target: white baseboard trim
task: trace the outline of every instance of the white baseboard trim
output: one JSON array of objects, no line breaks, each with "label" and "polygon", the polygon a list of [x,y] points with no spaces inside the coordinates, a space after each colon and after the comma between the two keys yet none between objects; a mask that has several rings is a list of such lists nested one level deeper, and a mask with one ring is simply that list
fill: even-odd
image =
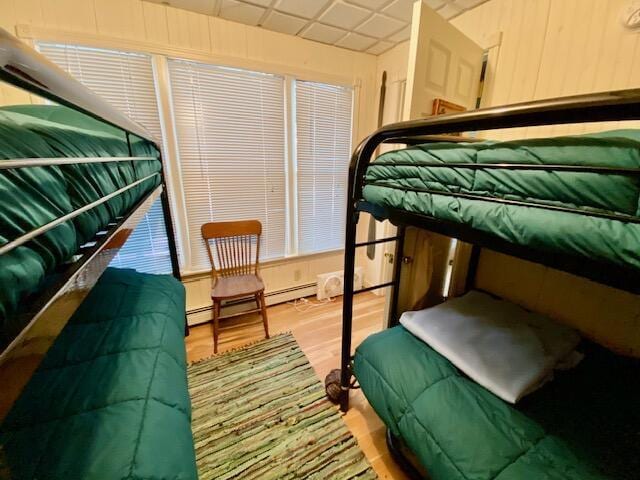
[{"label": "white baseboard trim", "polygon": [[[317,285],[313,283],[267,293],[266,292],[265,297],[266,304],[269,306],[294,300],[300,298],[315,295],[317,290]],[[198,308],[191,309],[187,311],[187,318],[189,326],[193,326],[212,321],[212,306],[209,305]],[[252,299],[243,300],[230,302],[223,306],[222,315],[238,313],[244,310],[255,308],[255,304]]]}]

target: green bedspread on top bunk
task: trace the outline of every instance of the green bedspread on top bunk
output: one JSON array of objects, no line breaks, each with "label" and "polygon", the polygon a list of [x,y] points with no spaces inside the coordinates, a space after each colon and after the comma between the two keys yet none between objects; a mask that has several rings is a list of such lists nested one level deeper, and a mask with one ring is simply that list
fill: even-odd
[{"label": "green bedspread on top bunk", "polygon": [[368,167],[363,194],[365,200],[378,205],[399,209],[469,226],[512,243],[532,247],[542,251],[573,255],[640,269],[640,225],[573,213],[412,191],[408,189],[466,193],[486,197],[576,208],[585,211],[614,212],[640,218],[640,176],[552,171],[455,168],[429,168],[422,163],[506,163],[603,166],[633,168],[640,168],[640,131],[621,130],[596,134],[503,142],[457,143],[431,143],[382,154]]},{"label": "green bedspread on top bunk", "polygon": [[[131,162],[121,162],[23,168],[0,171],[0,194],[4,200],[0,212],[0,245],[5,244],[37,228],[142,178],[160,171],[161,167],[159,159]],[[67,222],[63,223],[23,245],[0,257],[0,346],[4,346],[22,325],[12,324],[9,319],[21,300],[38,288],[47,273],[70,258],[79,247],[91,239],[110,222],[127,211],[148,192],[160,183],[158,175]],[[42,105],[0,107],[0,163],[3,159],[81,157],[130,156],[125,134],[112,127],[65,107]],[[132,155],[158,158],[158,153],[153,143],[137,138],[131,138]]]}]

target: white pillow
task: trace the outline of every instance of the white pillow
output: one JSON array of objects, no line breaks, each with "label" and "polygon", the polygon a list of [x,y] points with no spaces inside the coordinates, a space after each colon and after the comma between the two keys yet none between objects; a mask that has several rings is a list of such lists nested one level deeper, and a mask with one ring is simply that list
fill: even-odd
[{"label": "white pillow", "polygon": [[496,299],[484,293],[472,291],[463,296],[452,299],[440,305],[419,311],[405,312],[399,322],[414,335],[424,341],[472,379],[506,401],[514,403],[549,379],[556,365],[574,350],[580,340],[577,332],[544,316],[529,312],[510,302]]}]

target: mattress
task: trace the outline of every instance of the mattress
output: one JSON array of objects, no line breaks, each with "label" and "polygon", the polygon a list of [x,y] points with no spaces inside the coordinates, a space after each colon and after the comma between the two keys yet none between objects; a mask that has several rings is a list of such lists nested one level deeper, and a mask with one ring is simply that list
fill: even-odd
[{"label": "mattress", "polygon": [[[481,168],[430,168],[424,163],[472,163],[476,164],[499,163],[600,166],[640,169],[640,130],[619,130],[597,134],[504,142],[454,143],[432,143],[389,152],[378,157],[367,169],[363,196],[366,201],[385,207],[399,209],[470,227],[514,244],[530,247],[543,252],[568,255],[640,269],[640,224],[589,216],[581,213],[612,213],[634,219],[640,218],[640,174],[628,175],[562,171],[516,170]],[[482,198],[523,201],[534,205],[528,206],[490,202]],[[577,209],[577,213],[548,210],[544,206],[557,206]],[[473,199],[445,195],[449,193],[470,194],[481,198]]]},{"label": "mattress", "polygon": [[574,370],[557,373],[556,379],[512,406],[461,374],[449,361],[400,326],[370,336],[357,348],[354,359],[354,372],[366,398],[387,426],[408,445],[434,480],[513,480],[543,478],[554,480],[636,479],[640,463],[638,451],[640,416],[637,406],[640,401],[640,389],[637,385],[637,374],[640,364],[637,360],[621,358],[592,345],[587,347],[585,359]]},{"label": "mattress", "polygon": [[[0,195],[6,200],[0,212],[0,245],[7,243],[32,230],[140,179],[160,171],[162,165],[158,159],[145,161],[38,167],[7,170],[0,170]],[[12,314],[31,292],[36,291],[46,275],[71,257],[81,245],[91,239],[110,222],[127,211],[148,192],[158,185],[161,179],[156,175],[124,193],[39,236],[33,240],[0,257],[0,348],[4,346],[23,325],[13,323]],[[130,156],[124,133],[65,107],[42,105],[0,107],[0,159],[31,158],[69,157]],[[135,137],[131,144],[133,156],[160,157],[153,144]]]},{"label": "mattress", "polygon": [[197,480],[193,441],[190,424],[191,410],[187,384],[184,336],[185,292],[181,283],[170,276],[142,274],[134,271],[108,268],[60,334],[0,427],[0,476],[18,479],[102,480],[115,479]]}]

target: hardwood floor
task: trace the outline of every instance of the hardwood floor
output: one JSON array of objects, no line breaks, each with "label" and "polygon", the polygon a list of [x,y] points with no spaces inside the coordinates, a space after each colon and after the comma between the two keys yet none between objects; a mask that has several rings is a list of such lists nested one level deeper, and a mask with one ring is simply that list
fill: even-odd
[{"label": "hardwood floor", "polygon": [[[331,369],[339,368],[342,308],[341,297],[332,302],[318,305],[313,299],[314,306],[300,304],[297,308],[290,304],[280,304],[268,308],[269,327],[272,335],[282,332],[291,331],[322,382]],[[351,406],[344,419],[380,478],[404,480],[407,478],[392,460],[386,447],[384,426],[371,407],[360,390],[351,392]],[[353,341],[354,348],[370,334],[380,330],[383,324],[384,298],[367,292],[357,295],[354,300]],[[219,344],[219,352],[223,352],[263,338],[264,334],[261,319],[256,313],[221,321]],[[213,352],[213,333],[211,323],[190,328],[190,334],[186,341],[188,360],[192,362],[211,356]]]}]

